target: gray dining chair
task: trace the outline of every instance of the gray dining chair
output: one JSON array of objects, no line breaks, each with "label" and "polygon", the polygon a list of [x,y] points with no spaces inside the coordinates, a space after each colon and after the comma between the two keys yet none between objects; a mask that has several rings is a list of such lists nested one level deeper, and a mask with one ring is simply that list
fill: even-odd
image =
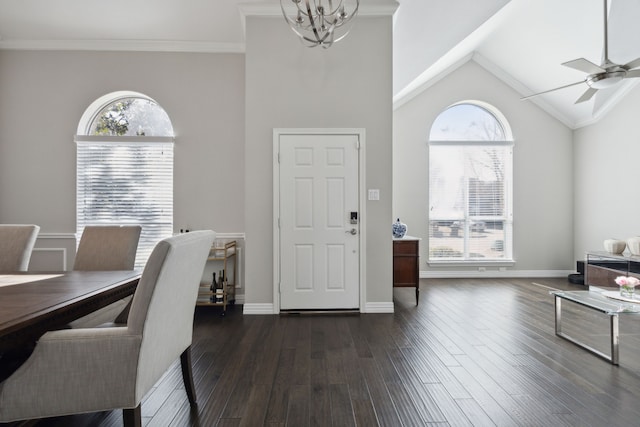
[{"label": "gray dining chair", "polygon": [[155,247],[145,267],[134,295],[126,325],[109,324],[99,328],[69,329],[47,332],[38,341],[32,354],[20,368],[0,384],[0,422],[12,421],[118,409],[123,409],[125,427],[141,425],[141,401],[176,359],[180,358],[184,384],[189,402],[194,408],[196,400],[190,361],[194,311],[201,277],[215,235],[214,231],[195,231],[161,240]]},{"label": "gray dining chair", "polygon": [[[90,271],[134,270],[138,245],[141,232],[141,226],[116,226],[85,226],[78,247],[74,263],[73,270]],[[70,323],[69,326],[73,328],[94,327],[113,319],[120,314],[125,318],[132,297],[126,297]]]},{"label": "gray dining chair", "polygon": [[27,271],[34,246],[39,233],[40,227],[36,225],[18,224],[0,224],[0,272],[12,272]]},{"label": "gray dining chair", "polygon": [[85,226],[78,247],[74,262],[73,270],[91,271],[110,270],[133,270],[142,226]]}]

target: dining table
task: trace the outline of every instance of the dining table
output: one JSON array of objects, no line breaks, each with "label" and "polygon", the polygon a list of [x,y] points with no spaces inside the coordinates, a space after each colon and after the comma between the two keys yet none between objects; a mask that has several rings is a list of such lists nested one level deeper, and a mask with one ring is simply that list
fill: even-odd
[{"label": "dining table", "polygon": [[0,354],[33,342],[47,331],[65,328],[72,321],[134,293],[141,275],[139,271],[73,271],[42,273],[0,273]]}]

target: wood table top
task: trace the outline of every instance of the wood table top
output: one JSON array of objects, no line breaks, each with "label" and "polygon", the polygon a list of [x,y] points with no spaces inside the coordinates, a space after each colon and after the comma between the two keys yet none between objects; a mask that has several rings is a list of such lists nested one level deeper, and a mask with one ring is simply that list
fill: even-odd
[{"label": "wood table top", "polygon": [[0,274],[0,339],[8,339],[8,335],[15,335],[26,329],[37,325],[37,329],[41,332],[63,326],[65,322],[71,321],[134,292],[141,273],[137,271],[70,271],[54,273],[31,273]]}]

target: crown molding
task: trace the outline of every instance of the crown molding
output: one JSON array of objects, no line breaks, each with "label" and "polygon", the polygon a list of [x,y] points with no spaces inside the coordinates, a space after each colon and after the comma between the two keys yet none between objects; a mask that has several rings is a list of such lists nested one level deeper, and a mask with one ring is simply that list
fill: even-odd
[{"label": "crown molding", "polygon": [[[494,63],[490,61],[485,57],[476,52],[474,52],[472,56],[473,61],[478,64],[497,78],[523,96],[532,92],[527,87],[508,73]],[[546,112],[571,129],[576,129],[576,123],[566,115],[562,113],[541,98],[531,98],[528,101],[533,103],[541,109]]]},{"label": "crown molding", "polygon": [[[238,4],[239,9],[243,19],[247,16],[278,17],[282,17],[282,10],[279,2],[276,2],[267,4],[243,3]],[[398,2],[393,0],[382,3],[371,4],[365,0],[361,2],[361,3],[358,9],[358,16],[392,16],[399,6]]]},{"label": "crown molding", "polygon": [[146,52],[175,52],[198,53],[245,53],[245,43],[225,43],[201,41],[148,40],[0,40],[0,50],[39,50],[62,51],[123,51]]},{"label": "crown molding", "polygon": [[[472,60],[507,85],[522,95],[529,92],[527,88],[519,81],[477,52],[475,51],[462,56],[450,64],[448,61],[439,61],[408,85],[393,98],[393,107],[395,111],[463,65]],[[541,99],[531,99],[530,101],[572,130],[580,126],[575,123],[568,117]]]},{"label": "crown molding", "polygon": [[440,60],[426,70],[393,97],[393,109],[396,110],[416,97],[434,85],[454,71],[472,59],[472,53],[469,53],[449,63],[446,61]]},{"label": "crown molding", "polygon": [[[243,34],[246,34],[246,17],[259,17],[282,18],[283,14],[280,2],[275,2],[268,4],[244,3],[239,3],[238,6],[240,13]],[[390,2],[382,4],[380,3],[372,5],[363,3],[359,5],[358,14],[359,17],[368,16],[368,17],[383,16],[392,16],[400,5],[396,0],[390,0]]]}]

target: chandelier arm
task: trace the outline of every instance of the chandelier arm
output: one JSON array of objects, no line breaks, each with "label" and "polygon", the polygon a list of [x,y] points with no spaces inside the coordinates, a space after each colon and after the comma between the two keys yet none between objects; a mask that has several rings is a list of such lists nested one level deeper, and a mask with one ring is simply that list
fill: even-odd
[{"label": "chandelier arm", "polygon": [[[317,44],[318,43],[322,42],[321,41],[317,26],[314,19],[313,15],[311,11],[311,7],[309,1],[310,0],[305,0],[305,4],[307,9],[309,20],[310,20],[311,30],[315,36]],[[316,10],[318,10],[317,7]]]},{"label": "chandelier arm", "polygon": [[[313,47],[319,45],[329,43],[325,41],[326,37],[330,34],[325,34],[325,36],[319,39],[311,38],[303,33],[304,32],[299,31],[293,26],[291,26],[291,29],[297,36],[303,40],[312,44],[313,45],[308,47]],[[344,37],[343,35],[341,38]]]},{"label": "chandelier arm", "polygon": [[[281,9],[284,17],[292,31],[302,39],[306,40],[313,43],[317,43],[315,41],[307,38],[302,32],[297,29],[300,25],[296,20],[288,16],[286,12],[282,3],[281,1]],[[301,13],[303,11],[301,10],[298,5],[298,9]]]},{"label": "chandelier arm", "polygon": [[331,16],[338,15],[339,17],[339,13],[338,13],[341,8],[344,9],[342,5],[343,5],[344,1],[340,0],[337,4],[335,8],[333,6],[333,0],[328,0],[329,6],[329,13],[325,13],[326,16]]},{"label": "chandelier arm", "polygon": [[305,0],[305,4],[303,4],[302,5],[302,1],[295,3],[298,10],[304,17],[311,18],[317,18],[318,14],[313,12],[312,8],[310,8],[306,1],[307,0]]},{"label": "chandelier arm", "polygon": [[[281,9],[286,21],[293,31],[303,42],[311,47],[320,45],[324,48],[330,47],[334,42],[342,40],[351,30],[344,25],[351,21],[357,14],[359,7],[359,0],[355,0],[355,5],[354,10],[349,14],[345,12],[345,0],[303,0],[293,0],[297,10],[297,15],[288,16],[284,6],[284,0],[280,0]],[[343,27],[347,28],[339,32],[337,30]],[[307,18],[309,23],[304,23]],[[330,13],[326,13],[328,8]]]}]

